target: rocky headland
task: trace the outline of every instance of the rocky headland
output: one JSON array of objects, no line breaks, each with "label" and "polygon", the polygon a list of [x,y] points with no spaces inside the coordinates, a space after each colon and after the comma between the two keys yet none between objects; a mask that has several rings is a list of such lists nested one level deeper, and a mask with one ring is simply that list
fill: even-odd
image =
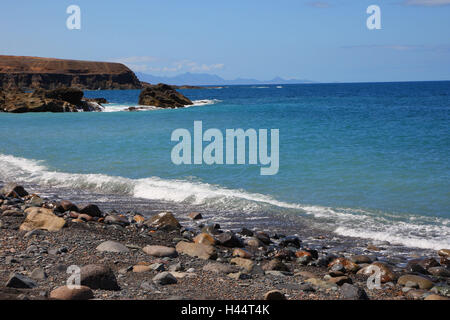
[{"label": "rocky headland", "polygon": [[141,89],[142,85],[134,73],[129,68],[122,64],[118,63],[85,61],[48,58],[19,56],[12,56],[0,55],[0,89],[4,90],[17,89],[25,90],[44,89],[55,89],[61,87],[72,87],[85,90],[114,89]]},{"label": "rocky headland", "polygon": [[[351,248],[336,247],[336,239],[319,234],[302,238],[296,235],[244,227],[237,231],[223,230],[209,213],[198,212],[182,213],[164,211],[148,216],[135,211],[105,209],[92,203],[78,203],[31,194],[20,185],[7,183],[0,191],[0,299],[50,299],[73,300],[96,299],[269,299],[308,300],[341,299],[448,300],[450,296],[450,249],[442,249],[429,256],[419,256],[402,262],[386,252],[382,245],[370,245],[360,254],[351,254]],[[74,272],[79,275],[80,288],[67,288],[67,281]],[[367,280],[377,272],[380,283],[378,288],[368,287]]]}]

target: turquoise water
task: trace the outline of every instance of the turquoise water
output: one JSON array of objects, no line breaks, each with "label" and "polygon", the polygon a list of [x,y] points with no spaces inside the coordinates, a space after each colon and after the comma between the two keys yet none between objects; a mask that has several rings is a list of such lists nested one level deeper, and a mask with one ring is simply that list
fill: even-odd
[{"label": "turquoise water", "polygon": [[[450,247],[450,82],[319,84],[271,86],[236,86],[199,90],[181,90],[184,94],[197,102],[197,106],[181,109],[120,112],[61,114],[0,114],[0,180],[17,179],[50,185],[92,189],[96,191],[125,193],[138,197],[191,203],[217,208],[218,213],[228,210],[268,213],[279,212],[307,217],[340,234],[392,241],[412,246],[431,248]],[[180,127],[192,131],[195,120],[202,120],[204,129],[215,128],[222,130],[238,128],[280,129],[280,168],[277,175],[261,177],[258,165],[175,165],[170,161],[171,150],[176,143],[170,140],[172,131]],[[140,91],[88,91],[86,97],[106,97],[112,103],[105,106],[108,111],[119,111],[126,107],[136,105]]]}]

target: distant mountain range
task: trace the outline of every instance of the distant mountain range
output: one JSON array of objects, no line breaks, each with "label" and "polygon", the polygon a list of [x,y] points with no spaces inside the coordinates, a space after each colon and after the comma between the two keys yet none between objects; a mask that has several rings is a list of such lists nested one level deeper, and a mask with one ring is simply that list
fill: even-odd
[{"label": "distant mountain range", "polygon": [[246,85],[269,84],[291,84],[310,83],[314,83],[313,81],[307,80],[292,79],[288,80],[278,77],[271,80],[264,81],[253,79],[240,78],[233,80],[226,80],[217,75],[201,73],[189,73],[189,72],[171,77],[167,77],[155,76],[148,74],[137,72],[135,73],[139,80],[153,84],[162,83],[173,85],[191,85],[195,86],[206,85]]}]

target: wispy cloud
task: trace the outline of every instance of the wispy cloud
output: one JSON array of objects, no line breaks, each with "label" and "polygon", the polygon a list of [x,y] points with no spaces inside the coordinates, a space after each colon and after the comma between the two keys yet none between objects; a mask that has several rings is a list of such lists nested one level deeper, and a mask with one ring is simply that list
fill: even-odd
[{"label": "wispy cloud", "polygon": [[422,45],[352,45],[350,46],[343,46],[340,48],[349,49],[386,49],[398,51],[405,51],[412,50],[423,49],[426,47]]},{"label": "wispy cloud", "polygon": [[329,8],[331,6],[330,3],[326,2],[318,1],[310,1],[312,2],[308,2],[307,5],[318,8]]},{"label": "wispy cloud", "polygon": [[133,56],[129,57],[113,58],[108,61],[122,63],[126,65],[135,72],[151,72],[167,74],[167,73],[186,72],[209,72],[222,69],[224,68],[224,63],[219,63],[211,64],[199,63],[188,59],[175,61],[171,61],[166,59],[159,59],[158,57],[148,56]]},{"label": "wispy cloud", "polygon": [[450,44],[432,45],[407,45],[403,44],[385,45],[373,45],[356,45],[342,46],[341,49],[358,49],[381,50],[389,50],[403,52],[425,52],[423,51],[431,52],[448,53],[450,50]]},{"label": "wispy cloud", "polygon": [[404,5],[415,6],[439,6],[450,5],[450,0],[405,0]]}]

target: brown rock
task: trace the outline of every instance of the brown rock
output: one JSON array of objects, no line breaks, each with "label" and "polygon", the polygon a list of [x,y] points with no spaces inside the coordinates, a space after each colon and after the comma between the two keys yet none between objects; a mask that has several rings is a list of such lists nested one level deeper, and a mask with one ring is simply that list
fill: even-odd
[{"label": "brown rock", "polygon": [[133,218],[133,219],[136,223],[141,224],[145,222],[145,218],[143,216],[139,215],[135,215]]},{"label": "brown rock", "polygon": [[209,245],[193,243],[189,243],[184,241],[180,241],[176,246],[176,251],[181,254],[185,254],[190,256],[193,257],[198,257],[198,258],[206,260],[211,259],[215,259],[217,256],[216,250],[213,246]]},{"label": "brown rock", "polygon": [[246,244],[250,247],[258,248],[259,247],[263,246],[263,244],[260,240],[256,238],[254,238],[246,240]]},{"label": "brown rock", "polygon": [[194,243],[200,244],[213,245],[217,242],[216,241],[210,234],[204,233],[200,233],[193,239]]},{"label": "brown rock", "polygon": [[355,273],[360,267],[355,263],[346,258],[338,258],[334,260],[327,266],[331,269],[334,266],[338,264],[342,265],[344,268],[346,272]]},{"label": "brown rock", "polygon": [[231,273],[236,271],[236,267],[227,264],[219,263],[209,263],[203,267],[203,271],[218,273],[222,273],[226,274]]},{"label": "brown rock", "polygon": [[28,195],[28,193],[22,186],[15,184],[8,184],[2,188],[0,192],[1,193],[6,195],[11,192],[17,193],[16,194],[20,197],[24,197]]},{"label": "brown rock", "polygon": [[203,218],[201,214],[202,213],[195,212],[191,212],[188,216],[193,220],[198,220]]},{"label": "brown rock", "polygon": [[143,250],[146,254],[157,257],[175,257],[177,256],[177,252],[175,248],[157,245],[147,245],[147,246],[143,248]]},{"label": "brown rock", "polygon": [[63,200],[59,202],[55,209],[56,211],[61,212],[71,211],[78,212],[79,210],[79,209],[76,205],[71,202],[67,200]]},{"label": "brown rock", "polygon": [[237,257],[236,258],[232,258],[230,261],[231,263],[236,265],[244,269],[249,272],[251,272],[252,271],[255,264],[253,260]]},{"label": "brown rock", "polygon": [[139,96],[139,105],[153,106],[161,108],[178,108],[193,104],[192,101],[168,85],[159,83],[161,84],[152,86],[148,86],[142,90]]},{"label": "brown rock", "polygon": [[85,214],[79,214],[78,216],[78,220],[79,219],[86,221],[92,221],[95,219],[89,215]]},{"label": "brown rock", "polygon": [[42,229],[50,231],[58,231],[64,227],[66,223],[64,219],[56,216],[52,210],[43,208],[33,207],[25,209],[25,213],[27,213],[25,220],[20,227],[20,231],[30,231],[36,229]]},{"label": "brown rock", "polygon": [[450,257],[450,249],[442,249],[438,251],[438,255],[442,257]]},{"label": "brown rock", "polygon": [[50,297],[52,299],[63,300],[88,300],[94,298],[93,292],[90,288],[86,286],[82,286],[71,288],[67,286],[63,286],[57,288],[52,291],[51,290]]},{"label": "brown rock", "polygon": [[424,300],[450,300],[450,298],[444,297],[439,295],[433,294],[426,296]]},{"label": "brown rock", "polygon": [[272,290],[264,294],[264,300],[286,300],[286,299],[285,295],[281,292],[277,290]]},{"label": "brown rock", "polygon": [[349,277],[345,276],[342,276],[338,277],[333,277],[328,280],[330,282],[339,286],[341,286],[345,283],[351,284],[353,283],[351,279]]},{"label": "brown rock", "polygon": [[237,248],[233,250],[233,256],[238,257],[239,257],[247,259],[251,259],[253,256],[250,252],[244,249],[238,248]]},{"label": "brown rock", "polygon": [[276,259],[274,259],[263,265],[262,269],[265,271],[274,271],[272,270],[279,271],[285,271],[289,272],[290,271],[288,267],[283,263],[280,261]]},{"label": "brown rock", "polygon": [[243,247],[243,241],[237,236],[234,233],[230,232],[225,232],[216,235],[216,239],[218,243],[219,244],[223,246],[232,248],[237,247]]},{"label": "brown rock", "polygon": [[136,273],[140,273],[147,272],[152,270],[151,266],[145,265],[136,265],[132,267],[134,268],[133,269],[132,271]]},{"label": "brown rock", "polygon": [[83,213],[88,215],[92,217],[101,217],[102,215],[102,213],[98,206],[93,204],[88,204],[79,210],[79,213]]},{"label": "brown rock", "polygon": [[166,230],[170,230],[179,229],[181,226],[178,221],[171,212],[162,212],[152,217],[144,223],[147,224],[145,225],[159,229]]},{"label": "brown rock", "polygon": [[427,290],[433,287],[433,282],[428,279],[427,278],[415,275],[403,275],[398,279],[397,284],[405,286],[404,285],[409,282],[414,283],[421,289],[423,289]]},{"label": "brown rock", "polygon": [[388,265],[384,263],[380,262],[376,261],[378,262],[374,262],[370,265],[364,267],[357,272],[357,274],[361,274],[369,276],[376,272],[378,269],[380,272],[380,282],[383,283],[394,281],[397,277],[396,275]]},{"label": "brown rock", "polygon": [[115,276],[112,270],[107,266],[91,264],[81,267],[81,285],[87,286],[92,289],[113,290],[121,290],[118,284]]}]

